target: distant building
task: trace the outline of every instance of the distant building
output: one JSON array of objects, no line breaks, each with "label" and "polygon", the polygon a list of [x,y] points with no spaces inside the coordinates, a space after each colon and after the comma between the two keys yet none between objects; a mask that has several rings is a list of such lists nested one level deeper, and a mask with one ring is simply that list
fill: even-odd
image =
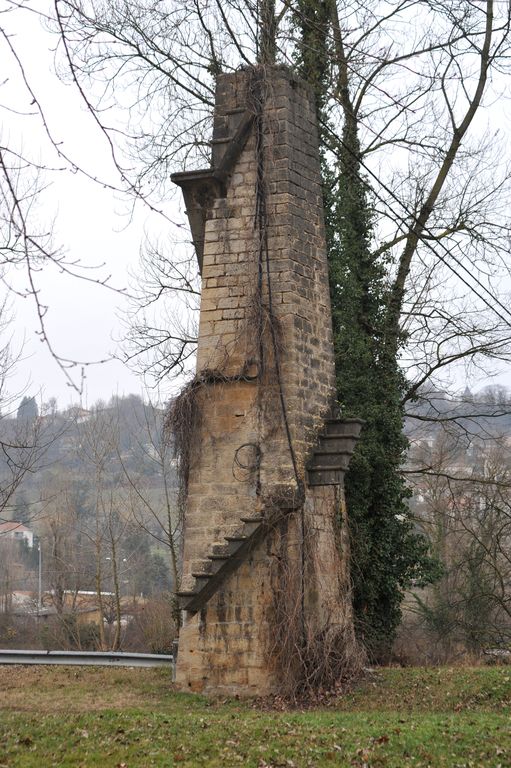
[{"label": "distant building", "polygon": [[64,415],[73,420],[78,424],[84,423],[89,419],[91,415],[90,411],[79,406],[75,405],[76,406],[70,406],[65,412],[64,410]]},{"label": "distant building", "polygon": [[33,531],[20,522],[13,521],[9,522],[0,523],[0,543],[3,539],[14,540],[25,540],[29,547],[32,548],[34,543],[34,536]]}]

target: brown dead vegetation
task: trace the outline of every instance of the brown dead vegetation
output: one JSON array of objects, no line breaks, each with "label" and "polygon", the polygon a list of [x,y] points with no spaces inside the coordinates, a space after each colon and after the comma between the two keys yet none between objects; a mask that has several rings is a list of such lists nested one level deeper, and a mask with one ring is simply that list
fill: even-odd
[{"label": "brown dead vegetation", "polygon": [[46,666],[28,667],[14,665],[0,667],[0,710],[35,712],[42,714],[69,713],[95,711],[110,709],[123,709],[131,707],[148,708],[161,704],[172,689],[170,669],[132,669],[88,668]]}]

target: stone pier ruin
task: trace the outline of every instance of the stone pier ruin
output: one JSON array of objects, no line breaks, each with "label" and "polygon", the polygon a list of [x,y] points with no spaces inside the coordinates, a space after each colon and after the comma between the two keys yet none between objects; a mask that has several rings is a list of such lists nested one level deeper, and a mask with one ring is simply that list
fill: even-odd
[{"label": "stone pier ruin", "polygon": [[196,376],[175,402],[172,418],[178,429],[186,492],[182,586],[179,595],[182,617],[176,676],[181,689],[216,693],[265,695],[277,691],[296,690],[302,683],[319,686],[341,672],[354,644],[347,569],[348,541],[343,509],[343,478],[360,429],[360,421],[340,419],[335,407],[335,377],[316,117],[312,91],[285,67],[256,67],[218,76],[210,169],[173,175],[182,190],[202,277],[202,291]]}]

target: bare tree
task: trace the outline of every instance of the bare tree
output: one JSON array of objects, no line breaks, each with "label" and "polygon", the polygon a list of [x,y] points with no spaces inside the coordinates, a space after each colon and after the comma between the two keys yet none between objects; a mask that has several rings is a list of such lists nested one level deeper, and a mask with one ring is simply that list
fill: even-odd
[{"label": "bare tree", "polygon": [[[472,371],[509,357],[509,313],[501,286],[508,271],[506,258],[509,230],[509,175],[503,158],[504,138],[476,115],[497,99],[506,86],[509,33],[509,4],[435,3],[430,0],[343,4],[332,0],[256,3],[244,0],[224,4],[214,0],[193,4],[172,0],[163,3],[110,0],[102,5],[86,0],[58,0],[54,18],[42,17],[60,35],[59,75],[75,84],[118,168],[121,187],[167,215],[168,181],[171,171],[207,162],[215,74],[259,61],[293,61],[298,46],[312,59],[324,61],[325,123],[323,133],[324,148],[334,170],[343,150],[349,151],[374,190],[375,257],[384,260],[392,286],[384,348],[391,357],[406,338],[400,354],[410,373],[409,401],[425,381],[445,374],[448,380],[463,363]],[[197,307],[196,271],[182,248],[186,235],[182,227],[170,254],[155,245],[146,249],[144,273],[134,308],[126,359],[149,370],[158,379],[183,370],[193,351],[196,334],[186,310]],[[2,156],[2,222],[7,234],[3,258],[26,265],[29,292],[38,300],[32,269],[42,259],[73,269],[52,246],[48,233],[35,231],[28,216],[41,185],[34,176],[35,164],[22,153],[6,147]],[[63,167],[80,168],[78,160],[68,157],[50,130],[41,103],[28,78],[13,38],[4,29],[1,40]],[[30,5],[11,4],[6,15],[36,13]],[[163,305],[166,323],[158,324],[151,309]],[[43,335],[45,307],[37,307]],[[176,295],[184,293],[183,303],[176,313]]]},{"label": "bare tree", "polygon": [[[298,45],[309,47],[309,57],[324,60],[325,123],[323,133],[324,150],[334,170],[342,151],[351,153],[374,192],[375,256],[385,263],[392,289],[383,348],[392,357],[407,339],[401,356],[410,373],[409,401],[424,382],[465,364],[474,370],[495,360],[509,360],[509,314],[501,284],[509,269],[505,258],[509,233],[509,175],[502,161],[503,137],[476,116],[495,101],[506,85],[509,40],[509,4],[435,3],[430,0],[343,4],[331,0],[258,4],[245,0],[230,3],[138,2],[111,0],[100,5],[86,0],[58,0],[56,22],[63,52],[62,75],[76,84],[134,194],[157,202],[169,196],[167,182],[171,171],[207,162],[215,74],[265,59],[292,62]],[[193,348],[194,334],[181,313],[173,330],[154,324],[147,307],[175,299],[176,291],[185,291],[195,305],[197,286],[182,247],[169,252],[149,247],[144,267],[150,273],[139,294],[140,310],[133,323],[126,359],[142,361],[144,348],[150,352],[147,368],[159,379],[183,368]],[[109,108],[115,108],[116,127],[108,123]]]},{"label": "bare tree", "polygon": [[507,414],[495,419],[492,405],[479,402],[481,413],[477,419],[467,409],[470,433],[463,422],[463,403],[453,404],[452,411],[458,410],[458,423],[451,421],[449,433],[440,426],[416,438],[411,451],[409,471],[414,492],[414,512],[417,523],[428,537],[443,568],[441,580],[424,592],[414,592],[415,604],[410,602],[409,609],[419,617],[420,631],[426,631],[430,644],[428,653],[430,661],[450,659],[461,653],[479,654],[489,647],[508,644],[511,633],[511,563],[509,554],[511,541],[511,455],[507,432],[502,429],[508,419]]},{"label": "bare tree", "polygon": [[140,528],[168,551],[170,562],[170,570],[173,591],[177,591],[180,583],[182,521],[177,498],[177,480],[172,447],[169,443],[168,436],[164,433],[163,412],[150,403],[144,405],[143,411],[137,420],[138,427],[133,437],[132,451],[143,463],[143,467],[136,468],[126,460],[118,444],[117,449],[117,457],[122,469],[124,480],[125,516],[132,516],[133,520]]},{"label": "bare tree", "polygon": [[[123,524],[119,508],[119,501],[112,486],[109,470],[109,465],[115,453],[117,425],[114,413],[105,414],[97,408],[88,420],[80,426],[80,439],[79,450],[89,478],[91,502],[91,514],[89,524],[83,526],[83,534],[90,543],[94,560],[94,585],[100,617],[107,617],[109,602],[105,587],[108,582],[114,597],[114,612],[115,632],[111,643],[113,649],[118,648],[121,640],[121,615],[119,577],[118,544],[122,534]],[[101,619],[99,627],[99,644],[101,650],[106,650],[108,642],[105,632],[104,623]]]},{"label": "bare tree", "polygon": [[147,375],[154,381],[159,382],[190,371],[193,365],[197,341],[197,313],[200,297],[200,284],[195,257],[188,253],[186,243],[172,245],[174,254],[184,251],[183,255],[177,255],[170,260],[166,254],[167,249],[148,243],[144,250],[140,267],[140,274],[133,279],[134,284],[128,313],[125,324],[127,329],[126,339],[123,345],[125,362],[143,375]]},{"label": "bare tree", "polygon": [[21,393],[9,391],[9,381],[15,370],[21,354],[13,352],[9,331],[12,326],[12,319],[5,302],[0,308],[0,336],[3,340],[0,350],[0,523],[11,519],[13,498],[20,489],[25,478],[43,466],[46,454],[59,435],[52,416],[28,418],[20,418],[16,411],[16,407],[21,397]]},{"label": "bare tree", "polygon": [[[104,272],[102,264],[83,264],[67,252],[64,244],[55,242],[53,214],[40,211],[48,200],[47,192],[56,176],[65,172],[77,173],[81,162],[67,154],[62,138],[51,116],[46,113],[40,80],[29,66],[30,56],[19,40],[26,29],[29,35],[34,17],[46,25],[51,17],[35,5],[8,0],[0,11],[0,49],[4,66],[4,76],[0,84],[0,111],[5,119],[0,140],[0,283],[3,295],[30,300],[33,308],[37,336],[45,345],[69,386],[79,393],[83,387],[83,365],[106,362],[102,360],[78,360],[62,354],[48,330],[48,309],[41,292],[41,273],[53,270],[56,275],[77,278],[103,288],[118,291]],[[29,133],[28,150],[22,139],[25,123]],[[91,178],[84,162],[79,172]],[[114,184],[109,183],[112,190],[122,187]]]},{"label": "bare tree", "polygon": [[[140,568],[137,558],[137,551],[145,551],[144,543],[151,539],[164,548],[168,554],[168,584],[176,589],[179,583],[180,520],[177,511],[169,446],[162,437],[162,413],[133,396],[124,402],[124,412],[135,400],[139,407],[130,414],[130,424],[123,424],[120,400],[112,399],[110,405],[96,408],[79,428],[79,454],[88,477],[89,514],[80,524],[81,536],[87,541],[94,566],[94,586],[98,605],[101,613],[113,628],[113,636],[107,637],[104,628],[100,626],[100,643],[103,648],[108,644],[115,649],[119,648],[122,640],[122,594],[132,572]],[[127,547],[127,539],[133,542],[135,525],[138,532],[139,545]],[[130,441],[125,445],[121,439],[121,433]]]}]

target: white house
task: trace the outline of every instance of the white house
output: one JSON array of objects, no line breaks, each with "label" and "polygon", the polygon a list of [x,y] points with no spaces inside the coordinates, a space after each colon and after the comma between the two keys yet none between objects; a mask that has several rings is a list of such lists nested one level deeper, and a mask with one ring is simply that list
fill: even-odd
[{"label": "white house", "polygon": [[0,543],[3,539],[18,540],[25,540],[30,548],[33,548],[34,538],[33,531],[20,522],[12,521],[8,522],[0,523]]}]

